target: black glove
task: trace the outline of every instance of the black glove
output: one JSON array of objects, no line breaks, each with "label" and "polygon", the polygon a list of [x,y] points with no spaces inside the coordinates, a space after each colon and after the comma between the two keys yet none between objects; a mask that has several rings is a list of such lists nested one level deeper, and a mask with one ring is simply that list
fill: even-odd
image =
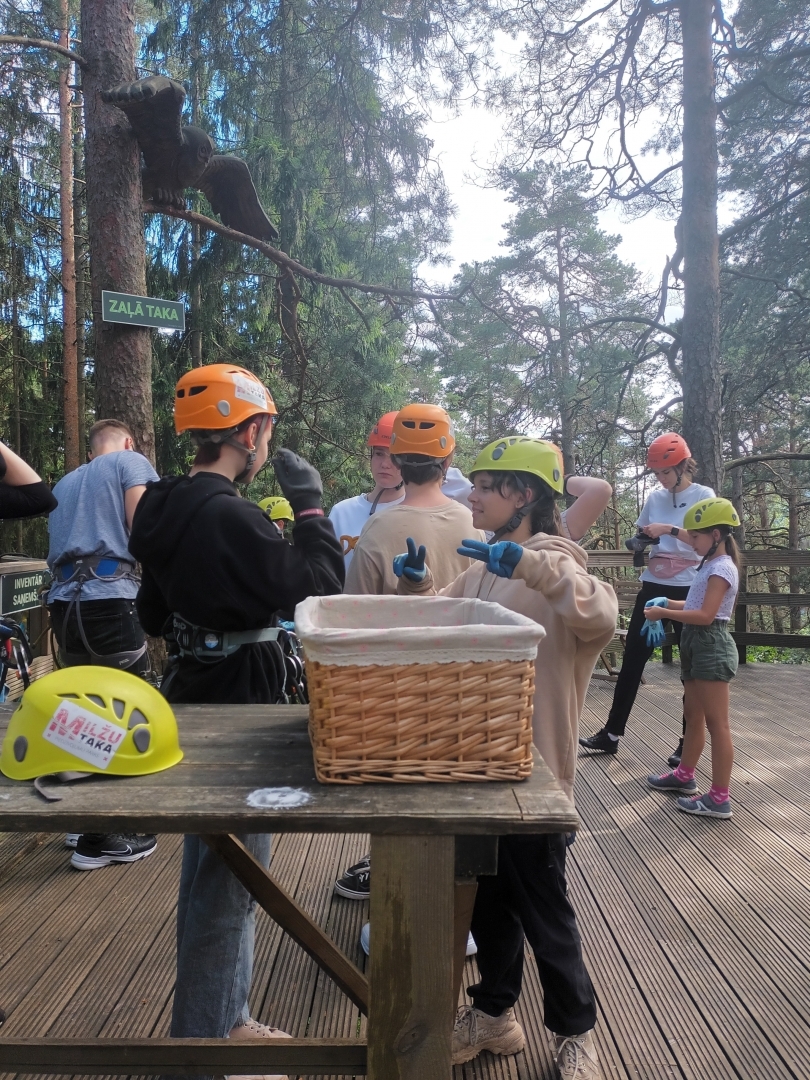
[{"label": "black glove", "polygon": [[276,453],[271,462],[283,494],[287,498],[296,514],[304,510],[321,508],[323,489],[320,475],[316,469],[304,459],[290,450],[282,448]]}]

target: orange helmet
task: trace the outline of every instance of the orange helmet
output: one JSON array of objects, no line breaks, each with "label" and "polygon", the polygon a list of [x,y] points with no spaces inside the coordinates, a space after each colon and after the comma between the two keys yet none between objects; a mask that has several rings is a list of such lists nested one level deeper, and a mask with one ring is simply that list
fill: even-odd
[{"label": "orange helmet", "polygon": [[379,447],[390,448],[394,422],[397,415],[396,410],[385,414],[379,419],[370,433],[367,440],[367,445],[371,447]]},{"label": "orange helmet", "polygon": [[277,410],[269,392],[257,377],[246,369],[231,364],[214,364],[195,368],[183,375],[177,383],[174,410],[175,429],[178,434],[188,431],[217,431],[232,430],[251,417],[259,415],[276,416]]},{"label": "orange helmet", "polygon": [[451,454],[455,447],[452,422],[447,412],[439,406],[428,404],[409,404],[399,411],[394,420],[390,446],[392,454],[401,455],[417,454],[439,459],[446,459]]},{"label": "orange helmet", "polygon": [[676,466],[691,456],[690,449],[682,436],[673,432],[667,432],[655,438],[648,448],[646,462],[648,469],[655,471]]}]

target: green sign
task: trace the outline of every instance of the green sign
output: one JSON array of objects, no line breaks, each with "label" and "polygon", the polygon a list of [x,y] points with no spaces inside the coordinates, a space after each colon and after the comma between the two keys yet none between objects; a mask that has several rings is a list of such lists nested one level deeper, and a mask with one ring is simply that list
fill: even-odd
[{"label": "green sign", "polygon": [[4,573],[0,579],[0,608],[3,615],[12,615],[40,607],[40,591],[44,585],[49,584],[51,579],[50,572],[46,569],[16,573]]},{"label": "green sign", "polygon": [[185,330],[185,309],[182,302],[108,291],[102,292],[102,317],[105,322],[181,330]]}]

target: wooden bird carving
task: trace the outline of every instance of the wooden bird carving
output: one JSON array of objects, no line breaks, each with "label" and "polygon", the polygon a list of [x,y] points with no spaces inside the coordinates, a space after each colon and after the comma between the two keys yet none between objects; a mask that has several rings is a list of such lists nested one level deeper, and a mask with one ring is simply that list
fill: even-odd
[{"label": "wooden bird carving", "polygon": [[142,177],[144,199],[151,202],[185,208],[184,191],[191,187],[201,190],[226,226],[264,241],[276,241],[279,234],[262,207],[246,163],[236,156],[216,154],[212,138],[199,127],[181,124],[181,114],[186,95],[182,84],[163,76],[151,76],[132,83],[123,84],[102,93],[102,100],[125,112],[138,141],[145,162]]}]

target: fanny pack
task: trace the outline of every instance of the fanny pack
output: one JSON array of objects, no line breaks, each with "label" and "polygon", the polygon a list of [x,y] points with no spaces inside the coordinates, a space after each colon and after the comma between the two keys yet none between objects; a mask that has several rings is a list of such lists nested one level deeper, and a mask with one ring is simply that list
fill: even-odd
[{"label": "fanny pack", "polygon": [[680,556],[663,553],[657,553],[649,556],[648,569],[655,577],[667,580],[688,569],[697,569],[697,560],[691,560]]}]

